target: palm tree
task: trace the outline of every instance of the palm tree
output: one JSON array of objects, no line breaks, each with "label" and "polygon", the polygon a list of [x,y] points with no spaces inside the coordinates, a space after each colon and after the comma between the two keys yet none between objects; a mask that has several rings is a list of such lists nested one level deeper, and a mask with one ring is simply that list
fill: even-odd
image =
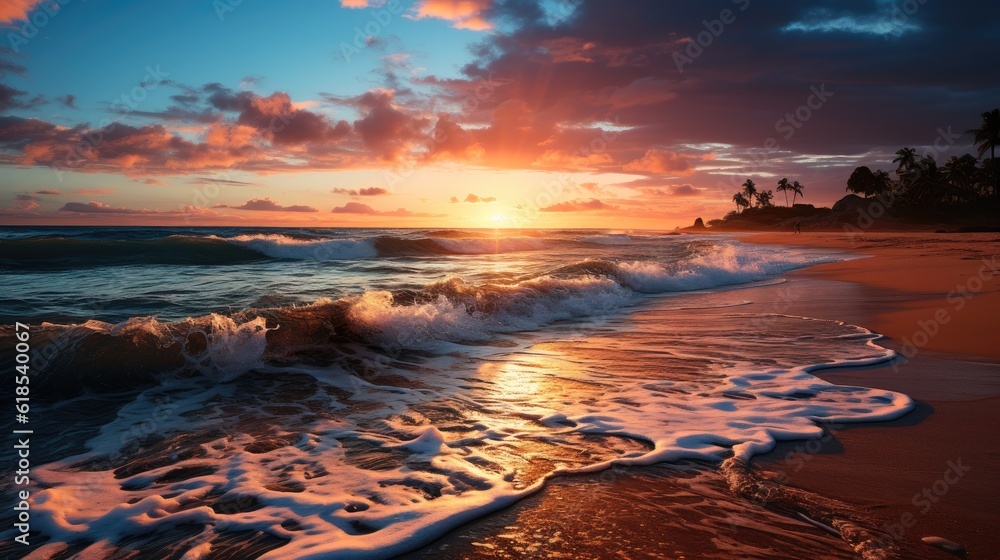
[{"label": "palm tree", "polygon": [[952,185],[964,191],[971,191],[974,184],[974,179],[977,169],[977,159],[970,154],[966,154],[960,157],[951,156],[948,161],[941,169],[944,174],[944,178]]},{"label": "palm tree", "polygon": [[[975,134],[974,143],[978,145],[979,157],[982,158],[988,149],[991,155],[991,160],[995,160],[995,148],[1000,142],[1000,108],[982,113],[982,123],[978,129],[972,129],[966,132]],[[994,173],[994,194],[1000,197],[1000,174]]]},{"label": "palm tree", "polygon": [[754,182],[752,179],[748,178],[745,183],[740,186],[744,187],[742,193],[749,204],[753,207],[753,202],[757,195],[757,190]]},{"label": "palm tree", "polygon": [[787,195],[787,193],[790,189],[789,182],[787,178],[783,178],[778,181],[778,187],[775,189],[779,192],[783,192],[785,196],[786,200],[786,207],[790,206],[789,205]]},{"label": "palm tree", "polygon": [[913,167],[916,162],[916,149],[905,147],[897,151],[896,153],[898,157],[892,160],[893,163],[898,163],[897,172],[899,174]]},{"label": "palm tree", "polygon": [[793,197],[792,204],[794,207],[795,201],[797,196],[804,196],[803,191],[805,186],[800,184],[798,181],[794,181],[789,188],[793,193]]},{"label": "palm tree", "polygon": [[772,191],[769,190],[760,192],[757,196],[760,208],[765,208],[773,206],[773,198],[774,196]]},{"label": "palm tree", "polygon": [[741,193],[736,193],[731,200],[736,204],[738,213],[741,213],[743,209],[749,206],[750,204],[746,197]]},{"label": "palm tree", "polygon": [[891,180],[889,172],[878,169],[873,173],[874,181],[873,185],[874,187],[874,194],[877,195],[888,191],[891,187]]},{"label": "palm tree", "polygon": [[946,184],[939,167],[932,156],[926,155],[915,162],[907,175],[909,179],[908,192],[918,204],[929,206],[940,202],[947,195],[955,192],[950,186]]}]

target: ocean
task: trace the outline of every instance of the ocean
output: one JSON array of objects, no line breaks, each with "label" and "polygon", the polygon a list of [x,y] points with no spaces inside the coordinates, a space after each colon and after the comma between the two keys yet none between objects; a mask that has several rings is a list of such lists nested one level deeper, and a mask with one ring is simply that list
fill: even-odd
[{"label": "ocean", "polygon": [[[571,475],[623,468],[708,470],[726,483],[697,515],[718,522],[727,507],[756,509],[745,489],[761,487],[746,463],[779,441],[822,437],[826,423],[884,420],[902,416],[914,406],[908,396],[884,390],[833,385],[814,376],[819,369],[887,364],[897,357],[864,327],[752,308],[747,289],[780,285],[790,270],[857,257],[831,251],[743,244],[737,236],[592,230],[0,227],[0,359],[12,364],[16,322],[31,326],[31,546],[14,543],[13,511],[0,512],[0,555],[29,553],[39,558],[294,558],[390,558],[424,546],[464,523],[492,515],[555,483],[574,485]],[[800,519],[795,528],[760,518],[788,547],[828,546]],[[870,539],[837,525],[845,546],[869,557]],[[708,545],[725,558],[734,544],[718,538]],[[12,376],[4,375],[4,394],[13,394]],[[4,478],[0,490],[10,494],[12,480]],[[18,428],[5,414],[3,430]]]}]

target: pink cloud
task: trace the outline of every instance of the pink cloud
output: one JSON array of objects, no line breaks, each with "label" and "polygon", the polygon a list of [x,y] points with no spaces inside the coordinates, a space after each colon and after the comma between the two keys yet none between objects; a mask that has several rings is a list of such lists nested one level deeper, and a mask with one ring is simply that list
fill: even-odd
[{"label": "pink cloud", "polygon": [[216,205],[215,208],[228,208],[237,210],[258,211],[291,212],[298,212],[313,213],[319,211],[311,206],[301,205],[283,206],[268,198],[256,198],[250,200],[239,206]]},{"label": "pink cloud", "polygon": [[382,89],[368,92],[356,99],[357,104],[364,114],[363,118],[355,121],[354,126],[365,145],[381,158],[387,160],[396,160],[419,140],[425,138],[425,128],[429,123],[428,119],[415,115],[393,103],[395,91]]},{"label": "pink cloud", "polygon": [[441,217],[442,215],[423,213],[415,213],[404,208],[399,208],[393,211],[380,211],[366,204],[355,202],[348,202],[345,205],[333,208],[332,213],[339,214],[350,214],[380,216],[405,217]]},{"label": "pink cloud", "polygon": [[341,6],[345,8],[354,9],[361,9],[373,7],[379,7],[385,4],[387,0],[341,0]]}]

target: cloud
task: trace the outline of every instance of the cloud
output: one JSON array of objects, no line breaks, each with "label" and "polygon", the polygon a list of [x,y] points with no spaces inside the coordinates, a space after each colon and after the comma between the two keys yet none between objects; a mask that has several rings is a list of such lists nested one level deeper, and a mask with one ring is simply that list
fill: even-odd
[{"label": "cloud", "polygon": [[121,206],[112,206],[96,201],[92,201],[87,203],[73,202],[68,202],[57,211],[62,212],[86,213],[91,214],[149,214],[154,212],[146,209],[137,210]]},{"label": "cloud", "polygon": [[11,109],[31,109],[44,103],[44,99],[40,94],[26,100],[20,99],[28,94],[27,93],[4,84],[0,83],[0,111],[7,111]]},{"label": "cloud", "polygon": [[565,169],[577,171],[579,170],[594,169],[615,163],[614,158],[608,153],[592,153],[584,154],[577,151],[572,153],[565,150],[547,150],[534,161],[533,165],[550,169]]},{"label": "cloud", "polygon": [[282,206],[269,198],[256,198],[250,200],[239,206],[216,205],[214,208],[229,208],[238,210],[259,211],[294,212],[303,212],[308,213],[319,212],[315,208],[303,205]]},{"label": "cloud", "polygon": [[674,196],[695,196],[702,195],[704,191],[689,184],[670,186],[669,193]]},{"label": "cloud", "polygon": [[151,178],[148,178],[140,182],[144,183],[142,184],[150,185],[154,185],[159,186],[166,185],[167,183],[163,181]]},{"label": "cloud", "polygon": [[538,209],[542,212],[581,212],[601,210],[613,210],[618,208],[617,206],[606,204],[598,199],[591,199],[586,201],[582,200],[577,200],[560,203]]},{"label": "cloud", "polygon": [[349,202],[344,205],[333,208],[331,212],[338,214],[350,214],[380,216],[405,217],[441,217],[441,215],[422,213],[416,213],[404,208],[399,208],[393,211],[379,211],[368,205],[356,202]]},{"label": "cloud", "polygon": [[354,9],[358,9],[379,7],[385,4],[389,0],[341,0],[341,6],[345,8]]},{"label": "cloud", "polygon": [[[318,94],[328,104],[319,110],[281,91],[262,93],[212,82],[196,88],[170,83],[177,90],[150,97],[135,115],[147,120],[101,129],[10,116],[0,117],[0,147],[9,165],[53,166],[88,172],[121,173],[133,178],[233,170],[255,173],[371,168],[390,162],[436,165],[444,160],[475,164],[477,168],[628,173],[660,181],[645,186],[676,196],[692,196],[670,188],[676,176],[714,196],[708,185],[735,180],[734,190],[750,174],[800,177],[821,202],[843,194],[844,169],[862,157],[881,158],[906,144],[931,145],[942,122],[963,130],[976,125],[977,115],[995,104],[1000,87],[991,73],[983,71],[983,41],[1000,35],[1000,4],[979,2],[923,3],[898,36],[876,27],[893,3],[885,1],[803,3],[791,0],[775,0],[766,10],[740,9],[741,2],[725,2],[738,20],[701,56],[682,61],[717,12],[705,14],[705,4],[633,0],[626,11],[614,2],[545,2],[470,0],[417,0],[408,15],[431,29],[444,27],[491,28],[489,34],[458,33],[478,41],[450,67],[445,77],[412,68],[397,56],[385,57],[372,75],[385,87],[354,96],[349,85],[338,86],[340,97]],[[802,127],[776,130],[776,122],[807,104],[814,86],[835,93]],[[15,88],[27,80],[0,89],[0,106],[22,110],[41,99]],[[623,204],[604,192],[580,190],[571,195]],[[342,0],[341,6],[358,9],[383,6],[376,0]],[[0,72],[24,73],[18,64],[0,62]],[[632,184],[643,200],[655,195]],[[780,146],[772,151],[763,147],[770,138]],[[766,162],[756,159],[765,151],[772,155]],[[955,41],[957,35],[983,40]],[[96,146],[86,138],[102,138]]]},{"label": "cloud", "polygon": [[41,189],[43,190],[39,190],[35,191],[35,194],[44,195],[59,195],[63,194],[57,189]]},{"label": "cloud", "polygon": [[804,13],[801,18],[782,27],[783,32],[799,32],[840,33],[879,36],[890,36],[898,37],[906,33],[919,31],[924,28],[902,11],[894,12],[900,9],[893,3],[882,2],[877,4],[878,11],[874,13],[858,14],[838,12],[825,8],[811,8]]},{"label": "cloud", "polygon": [[72,194],[84,196],[95,196],[116,194],[118,192],[116,189],[106,188],[80,188],[69,191]]},{"label": "cloud", "polygon": [[486,19],[486,14],[493,6],[493,0],[421,0],[415,7],[411,17],[415,19],[430,18],[440,19],[452,22],[453,27],[460,29],[481,30],[488,30],[494,26]]},{"label": "cloud", "polygon": [[425,129],[429,123],[428,119],[418,116],[393,103],[395,92],[391,90],[372,90],[355,99],[355,103],[364,114],[363,118],[354,121],[354,128],[359,133],[364,144],[383,160],[396,160],[419,140],[426,138]]},{"label": "cloud", "polygon": [[205,208],[189,205],[177,210],[159,210],[137,209],[121,206],[114,206],[95,201],[85,203],[77,202],[68,202],[56,212],[62,212],[80,214],[108,214],[152,216],[156,215],[167,216],[180,216],[191,215],[214,216],[219,214]]},{"label": "cloud", "polygon": [[179,122],[200,123],[204,124],[217,122],[222,119],[222,114],[211,109],[207,108],[200,110],[192,110],[186,107],[170,106],[165,109],[158,111],[149,111],[135,110],[125,107],[120,107],[115,110],[116,114],[126,115],[130,117],[142,117],[174,123]]},{"label": "cloud", "polygon": [[345,138],[351,131],[350,125],[344,120],[331,124],[325,117],[293,105],[288,94],[283,92],[277,92],[267,97],[250,96],[237,119],[237,123],[254,127],[277,145],[299,145],[309,143],[322,143]]},{"label": "cloud", "polygon": [[[0,5],[0,22],[12,22],[18,20],[25,20],[35,8],[38,4],[48,0],[4,0]],[[54,2],[50,3],[57,9],[62,9]]]},{"label": "cloud", "polygon": [[658,174],[689,175],[695,172],[692,162],[697,162],[702,158],[688,156],[672,151],[654,148],[648,150],[642,157],[626,164],[623,169],[627,171],[631,171]]},{"label": "cloud", "polygon": [[37,197],[31,196],[33,195],[23,194],[19,194],[15,195],[15,200],[18,201],[25,201],[38,200]]},{"label": "cloud", "polygon": [[[481,197],[477,195],[469,193],[463,202],[468,203],[490,203],[498,200],[494,197]],[[452,202],[456,202],[458,201],[457,197],[452,197]]]},{"label": "cloud", "polygon": [[386,196],[391,194],[389,190],[381,187],[366,187],[359,189],[353,189],[335,188],[331,191],[335,194],[338,194],[352,196]]},{"label": "cloud", "polygon": [[199,177],[192,180],[188,181],[189,184],[210,185],[244,186],[259,186],[259,183],[232,180],[207,177]]},{"label": "cloud", "polygon": [[73,94],[68,94],[55,99],[64,106],[68,108],[75,109],[77,108],[76,103],[76,98]]},{"label": "cloud", "polygon": [[643,77],[635,80],[626,86],[613,89],[607,101],[615,108],[622,108],[643,105],[651,105],[676,98],[677,94],[674,90],[675,82],[668,80],[660,80],[650,77]]},{"label": "cloud", "polygon": [[447,115],[440,115],[431,134],[431,140],[428,153],[430,158],[436,158],[449,157],[462,160],[476,160],[481,159],[484,153],[484,149],[471,132],[465,130]]},{"label": "cloud", "polygon": [[17,216],[21,215],[36,216],[36,210],[40,209],[40,204],[31,198],[23,198],[29,195],[18,195],[10,206],[5,208],[0,208],[0,215],[11,216]]}]

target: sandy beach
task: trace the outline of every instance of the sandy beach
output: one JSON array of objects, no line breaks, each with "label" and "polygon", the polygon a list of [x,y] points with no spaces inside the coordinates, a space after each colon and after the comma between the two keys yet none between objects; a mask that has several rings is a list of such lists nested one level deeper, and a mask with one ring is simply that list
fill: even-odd
[{"label": "sandy beach", "polygon": [[[903,557],[954,558],[919,541],[922,537],[937,536],[965,545],[971,558],[993,558],[1000,554],[1000,541],[990,529],[999,523],[1000,460],[993,428],[1000,424],[1000,368],[995,335],[998,283],[989,266],[1000,247],[1000,234],[874,234],[853,238],[837,233],[786,234],[774,233],[742,238],[747,243],[800,245],[842,250],[870,257],[812,267],[786,275],[787,283],[731,292],[730,299],[753,300],[752,312],[809,316],[861,325],[887,336],[880,343],[909,357],[891,366],[821,372],[819,377],[837,384],[882,388],[909,394],[916,403],[915,410],[896,421],[835,425],[821,441],[781,443],[775,450],[753,460],[764,476],[827,497],[855,504],[903,551]],[[540,493],[493,516],[468,524],[406,558],[518,558],[532,552],[552,557],[643,558],[716,557],[718,542],[730,540],[734,556],[770,558],[851,558],[840,541],[802,523],[757,507],[751,512],[729,509],[726,493],[712,477],[694,482],[666,466],[649,469],[628,469],[589,476],[586,484],[557,481]],[[796,532],[813,536],[810,544],[763,531],[754,522],[774,515]],[[692,494],[707,498],[719,528],[704,519],[684,521]],[[939,327],[934,336],[913,335],[936,318]],[[662,322],[676,317],[676,311],[650,310],[642,313],[662,314]],[[709,527],[703,534],[690,526]],[[630,510],[627,522],[618,517]]]},{"label": "sandy beach", "polygon": [[[744,242],[796,244],[849,250],[873,257],[808,268],[793,275],[793,281],[819,280],[851,283],[858,286],[863,304],[814,301],[794,303],[788,312],[857,322],[885,335],[885,345],[910,358],[896,367],[823,374],[823,378],[835,383],[878,387],[903,392],[918,401],[916,410],[898,421],[845,427],[813,453],[795,455],[796,444],[785,444],[757,461],[764,468],[785,469],[791,452],[796,471],[788,477],[793,485],[856,502],[879,506],[892,529],[907,538],[935,535],[965,544],[972,558],[990,558],[1000,556],[1000,540],[989,529],[999,523],[1000,463],[995,426],[1000,425],[1000,347],[996,343],[1000,289],[995,270],[1000,239],[996,234],[873,234],[854,237],[832,233],[814,233],[801,235],[769,234],[748,237]],[[965,474],[945,482],[946,473],[960,464]]]}]

